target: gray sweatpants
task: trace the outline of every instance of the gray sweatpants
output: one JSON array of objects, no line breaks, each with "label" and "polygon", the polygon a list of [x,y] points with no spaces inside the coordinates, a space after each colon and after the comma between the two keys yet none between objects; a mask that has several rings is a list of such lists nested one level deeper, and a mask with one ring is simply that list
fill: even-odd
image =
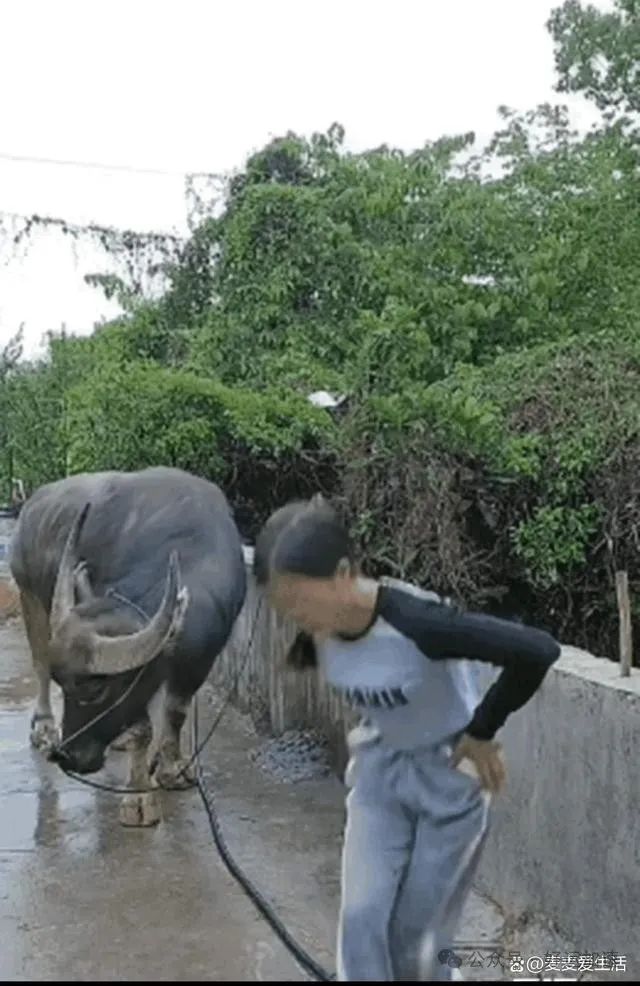
[{"label": "gray sweatpants", "polygon": [[350,790],[347,799],[347,818],[342,863],[342,893],[338,934],[337,981],[443,981],[452,978],[452,969],[437,958],[441,950],[451,948],[464,902],[468,894],[488,828],[490,799],[476,780],[449,765],[450,747],[399,753],[376,743],[354,750],[345,779]]}]

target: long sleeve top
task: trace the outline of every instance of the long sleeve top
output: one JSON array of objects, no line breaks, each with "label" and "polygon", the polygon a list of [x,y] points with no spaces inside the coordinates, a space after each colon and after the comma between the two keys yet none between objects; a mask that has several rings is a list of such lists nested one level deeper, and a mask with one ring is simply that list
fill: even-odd
[{"label": "long sleeve top", "polygon": [[[560,646],[547,632],[479,613],[461,611],[443,602],[435,595],[398,583],[379,587],[375,611],[369,627],[358,638],[332,637],[316,645],[320,669],[330,686],[342,694],[391,746],[403,749],[446,742],[463,731],[478,739],[492,739],[511,714],[529,701],[560,654]],[[475,660],[502,668],[495,682],[481,696],[471,665]]]}]

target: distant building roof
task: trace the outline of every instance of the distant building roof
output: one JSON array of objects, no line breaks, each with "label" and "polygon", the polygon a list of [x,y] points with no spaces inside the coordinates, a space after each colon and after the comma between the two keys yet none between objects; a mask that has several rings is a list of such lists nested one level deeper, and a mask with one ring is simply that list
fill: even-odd
[{"label": "distant building roof", "polygon": [[320,390],[308,395],[308,399],[314,406],[328,409],[338,407],[346,400],[346,395],[342,395],[336,398],[328,392],[324,390]]}]

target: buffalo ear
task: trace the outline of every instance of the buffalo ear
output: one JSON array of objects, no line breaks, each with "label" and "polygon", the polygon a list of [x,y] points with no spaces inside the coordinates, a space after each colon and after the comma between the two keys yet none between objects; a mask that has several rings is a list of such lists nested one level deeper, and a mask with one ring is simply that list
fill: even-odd
[{"label": "buffalo ear", "polygon": [[317,654],[314,640],[310,635],[303,631],[299,631],[295,638],[285,657],[285,663],[287,667],[297,671],[303,671],[308,670],[317,666]]}]

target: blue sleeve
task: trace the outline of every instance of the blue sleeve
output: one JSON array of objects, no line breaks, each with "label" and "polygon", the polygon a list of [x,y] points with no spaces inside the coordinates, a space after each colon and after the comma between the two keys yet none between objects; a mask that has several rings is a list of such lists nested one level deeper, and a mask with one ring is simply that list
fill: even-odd
[{"label": "blue sleeve", "polygon": [[485,694],[466,731],[477,739],[491,740],[511,713],[523,706],[539,688],[548,670],[560,655],[560,646],[554,638],[544,631],[483,614],[462,611],[442,603],[428,601],[400,589],[381,587],[378,607],[379,615],[417,645],[428,658],[435,660],[456,658],[481,661],[504,668],[502,673]]}]

